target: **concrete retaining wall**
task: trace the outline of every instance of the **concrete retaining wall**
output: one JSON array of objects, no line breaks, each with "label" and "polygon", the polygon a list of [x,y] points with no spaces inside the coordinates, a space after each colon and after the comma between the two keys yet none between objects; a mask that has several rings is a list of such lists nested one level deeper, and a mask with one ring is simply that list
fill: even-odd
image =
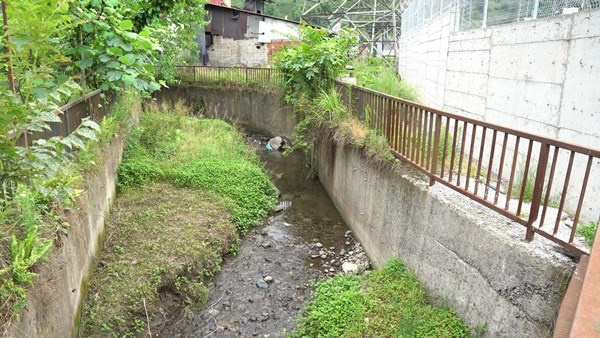
[{"label": "concrete retaining wall", "polygon": [[182,85],[164,89],[154,94],[159,103],[164,102],[172,103],[176,101],[181,100],[192,107],[200,105],[204,108],[204,113],[210,117],[222,119],[240,126],[245,129],[254,131],[271,136],[283,136],[290,138],[297,121],[292,108],[286,105],[282,96],[275,90],[261,88],[239,87],[215,87]]},{"label": "concrete retaining wall", "polygon": [[115,196],[115,183],[118,166],[121,160],[124,142],[122,138],[113,142],[104,149],[105,158],[102,165],[93,172],[86,174],[84,193],[78,197],[74,207],[64,214],[65,218],[69,224],[68,235],[62,237],[52,249],[47,263],[41,265],[33,288],[28,289],[27,306],[10,325],[5,333],[5,337],[73,337],[77,335],[78,319],[88,279],[96,253],[101,247],[100,242],[105,229],[105,220]]},{"label": "concrete retaining wall", "polygon": [[[406,80],[418,86],[424,103],[448,111],[525,131],[550,138],[600,149],[600,91],[597,83],[600,76],[600,9],[573,14],[463,31],[454,31],[455,14],[451,11],[431,20],[422,27],[410,32],[399,41],[399,74]],[[591,175],[582,214],[587,221],[597,221],[600,202],[600,175]],[[582,182],[587,159],[577,160],[571,181]],[[567,197],[567,207],[574,212],[580,188],[573,186]],[[560,189],[566,168],[559,163],[556,177],[562,177],[554,185]],[[600,169],[600,161],[596,161],[592,170],[597,173]]]},{"label": "concrete retaining wall", "polygon": [[488,337],[551,337],[554,321],[574,264],[569,258],[555,251],[555,247],[538,239],[533,243],[523,243],[524,227],[514,224],[456,193],[440,185],[429,188],[422,175],[415,175],[387,165],[376,165],[366,162],[357,148],[335,144],[330,136],[325,135],[320,138],[317,153],[319,177],[338,210],[361,243],[375,266],[379,266],[392,258],[398,258],[406,262],[435,298],[454,309],[472,328],[486,324]]}]

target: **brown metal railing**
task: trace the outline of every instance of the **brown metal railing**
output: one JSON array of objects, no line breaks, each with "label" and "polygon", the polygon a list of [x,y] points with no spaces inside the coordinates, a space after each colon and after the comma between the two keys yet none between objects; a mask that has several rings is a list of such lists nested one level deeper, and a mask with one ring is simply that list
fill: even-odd
[{"label": "brown metal railing", "polygon": [[48,139],[55,136],[68,136],[72,132],[78,128],[84,118],[89,117],[96,122],[100,123],[109,110],[113,102],[115,97],[114,93],[108,92],[103,92],[98,89],[79,98],[72,102],[61,107],[60,110],[64,113],[60,115],[62,122],[55,122],[49,123],[50,129],[42,132],[36,132],[29,135],[24,134],[17,140],[17,145],[22,146],[31,146],[33,141],[41,139]]},{"label": "brown metal railing", "polygon": [[184,82],[188,82],[208,84],[234,84],[257,85],[271,87],[281,86],[284,82],[282,74],[279,69],[269,68],[241,67],[224,67],[202,66],[177,66],[178,74],[179,79]]},{"label": "brown metal railing", "polygon": [[[336,87],[343,100],[357,117],[385,136],[394,155],[401,160],[410,164],[430,177],[430,186],[437,182],[445,185],[526,227],[525,239],[530,242],[536,233],[578,254],[586,254],[586,248],[575,236],[581,217],[589,181],[593,170],[597,176],[600,169],[600,151],[539,136],[435,109],[364,88],[337,82]],[[566,211],[567,204],[573,207],[570,216]],[[585,210],[591,209],[588,204]]]}]

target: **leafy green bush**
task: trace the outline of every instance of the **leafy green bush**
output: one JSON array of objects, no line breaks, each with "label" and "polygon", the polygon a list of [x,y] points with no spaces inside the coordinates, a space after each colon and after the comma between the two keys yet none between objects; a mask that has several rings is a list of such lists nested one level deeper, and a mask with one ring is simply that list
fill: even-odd
[{"label": "leafy green bush", "polygon": [[342,72],[350,59],[349,48],[357,42],[356,36],[352,31],[346,30],[334,36],[330,36],[328,30],[302,25],[299,31],[299,44],[285,46],[275,54],[275,64],[283,73],[286,86],[286,101],[291,104],[298,104],[301,95],[314,98],[321,90],[327,90],[332,86],[333,82]]}]

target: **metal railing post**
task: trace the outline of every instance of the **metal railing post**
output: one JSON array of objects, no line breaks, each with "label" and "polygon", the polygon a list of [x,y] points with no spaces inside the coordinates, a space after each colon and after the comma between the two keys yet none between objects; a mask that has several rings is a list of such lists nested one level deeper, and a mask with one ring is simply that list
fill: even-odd
[{"label": "metal railing post", "polygon": [[525,240],[529,242],[533,240],[535,233],[533,227],[533,223],[537,220],[544,187],[545,176],[549,155],[550,145],[546,143],[541,143],[535,182],[532,199],[530,212],[526,228],[527,228]]},{"label": "metal railing post", "polygon": [[436,175],[438,162],[439,147],[440,137],[441,130],[442,116],[438,114],[436,114],[435,122],[434,139],[433,147],[431,157],[432,155],[432,161],[430,175],[430,181],[429,185],[432,186],[435,184],[434,176]]}]

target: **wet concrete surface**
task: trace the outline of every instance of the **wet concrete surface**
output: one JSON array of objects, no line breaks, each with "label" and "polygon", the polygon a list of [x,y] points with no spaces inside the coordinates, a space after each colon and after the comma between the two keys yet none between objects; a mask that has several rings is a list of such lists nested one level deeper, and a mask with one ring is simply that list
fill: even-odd
[{"label": "wet concrete surface", "polygon": [[342,265],[346,268],[355,264],[360,269],[368,269],[368,261],[360,245],[355,241],[318,180],[307,179],[309,170],[301,153],[284,156],[278,152],[265,151],[266,138],[252,137],[248,140],[255,147],[281,194],[280,198],[282,210],[274,214],[263,226],[254,229],[243,239],[238,255],[227,258],[223,264],[222,271],[209,282],[210,298],[205,307],[191,316],[183,317],[161,331],[160,336],[165,337],[283,337],[293,330],[313,287],[313,282],[342,272]]}]

